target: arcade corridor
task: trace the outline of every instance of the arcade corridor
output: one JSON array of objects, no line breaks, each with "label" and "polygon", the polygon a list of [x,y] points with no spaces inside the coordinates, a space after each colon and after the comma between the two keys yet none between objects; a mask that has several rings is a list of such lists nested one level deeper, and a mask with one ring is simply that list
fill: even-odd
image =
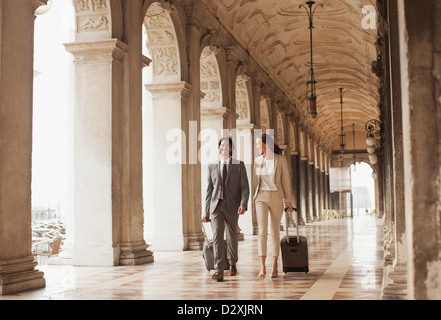
[{"label": "arcade corridor", "polygon": [[[32,252],[32,201],[37,196],[32,184],[36,171],[32,161],[41,150],[34,146],[34,121],[38,123],[34,92],[49,96],[55,89],[50,84],[34,90],[38,70],[34,69],[35,21],[53,13],[53,0],[0,0],[0,299],[325,299],[441,300],[441,115],[441,40],[441,1],[384,0],[69,0],[66,6],[74,24],[72,41],[62,44],[70,59],[71,92],[66,94],[68,167],[66,240],[60,248],[70,265],[37,265]],[[253,145],[260,132],[269,132],[284,151],[291,179],[293,205],[298,209],[302,233],[310,239],[310,273],[281,275],[276,279],[257,281],[256,236],[257,219],[243,219],[245,240],[240,243],[238,277],[214,284],[205,271],[200,250],[204,241],[200,224],[208,163],[219,153],[215,146],[220,136],[233,136],[237,147],[232,156],[245,162],[251,186],[257,153]],[[333,193],[334,172],[346,171],[355,162],[367,163],[373,171],[376,215],[323,221],[325,212],[344,209],[335,200],[347,204],[342,195],[350,189],[338,179],[340,187]],[[247,208],[252,212],[254,204],[250,198]]]}]

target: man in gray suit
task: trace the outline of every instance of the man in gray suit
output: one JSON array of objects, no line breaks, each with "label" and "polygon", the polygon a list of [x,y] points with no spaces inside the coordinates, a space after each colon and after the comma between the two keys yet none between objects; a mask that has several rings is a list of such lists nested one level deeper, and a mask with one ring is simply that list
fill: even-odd
[{"label": "man in gray suit", "polygon": [[[211,219],[213,227],[213,244],[215,264],[215,273],[212,277],[214,280],[223,281],[225,267],[227,262],[224,257],[226,249],[230,268],[229,273],[232,277],[237,274],[236,263],[238,259],[238,240],[237,231],[239,215],[243,215],[247,209],[247,205],[250,193],[248,180],[245,166],[243,162],[232,158],[232,150],[233,146],[231,138],[224,137],[218,142],[220,158],[219,162],[209,164],[208,169],[208,181],[205,202],[205,210],[204,221],[208,221],[211,214]],[[225,226],[227,227],[227,239],[225,244],[224,236]]]}]

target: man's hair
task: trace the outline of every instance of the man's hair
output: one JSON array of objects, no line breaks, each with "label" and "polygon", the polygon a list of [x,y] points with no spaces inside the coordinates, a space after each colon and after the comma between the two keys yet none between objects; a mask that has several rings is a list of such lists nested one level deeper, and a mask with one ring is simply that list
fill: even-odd
[{"label": "man's hair", "polygon": [[230,156],[232,156],[232,152],[233,148],[234,147],[233,142],[231,137],[224,137],[220,138],[220,139],[218,143],[218,146],[219,148],[222,142],[223,141],[228,140],[231,150],[230,152]]}]

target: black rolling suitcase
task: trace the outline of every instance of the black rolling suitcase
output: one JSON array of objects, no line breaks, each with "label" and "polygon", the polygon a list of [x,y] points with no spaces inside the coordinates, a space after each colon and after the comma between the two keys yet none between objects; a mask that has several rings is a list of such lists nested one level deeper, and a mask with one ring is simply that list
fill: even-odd
[{"label": "black rolling suitcase", "polygon": [[[206,233],[203,220],[201,220],[202,224],[202,230],[204,234],[205,240],[203,244],[203,256],[205,263],[206,267],[208,271],[215,270],[214,265],[214,257],[213,244],[213,240],[208,238],[207,234]],[[228,259],[226,257],[226,262],[225,270],[228,270],[230,267]]]},{"label": "black rolling suitcase", "polygon": [[296,214],[296,218],[297,236],[289,236],[288,229],[288,217],[285,209],[286,229],[286,236],[281,239],[281,248],[283,271],[285,274],[289,272],[302,272],[309,273],[308,250],[307,238],[299,235],[298,216],[296,208],[293,208]]}]

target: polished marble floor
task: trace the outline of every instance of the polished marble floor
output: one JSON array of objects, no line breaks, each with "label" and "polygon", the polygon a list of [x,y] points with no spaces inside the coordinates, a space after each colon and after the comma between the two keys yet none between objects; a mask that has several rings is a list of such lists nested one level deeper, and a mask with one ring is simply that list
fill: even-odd
[{"label": "polished marble floor", "polygon": [[[308,224],[300,227],[300,233],[308,238],[310,273],[283,273],[281,260],[279,264],[279,276],[273,279],[268,276],[263,280],[258,280],[257,236],[245,236],[245,240],[240,242],[239,249],[238,276],[232,277],[225,276],[225,282],[214,282],[205,267],[201,251],[171,252],[155,252],[155,261],[150,264],[138,266],[100,267],[75,267],[68,265],[43,265],[36,267],[45,273],[46,288],[5,296],[0,296],[0,300],[167,300],[207,300],[211,299],[234,300],[380,300],[383,274],[383,244],[381,220],[373,216],[358,217],[332,220]],[[267,269],[270,273],[271,267],[268,260]]]}]

